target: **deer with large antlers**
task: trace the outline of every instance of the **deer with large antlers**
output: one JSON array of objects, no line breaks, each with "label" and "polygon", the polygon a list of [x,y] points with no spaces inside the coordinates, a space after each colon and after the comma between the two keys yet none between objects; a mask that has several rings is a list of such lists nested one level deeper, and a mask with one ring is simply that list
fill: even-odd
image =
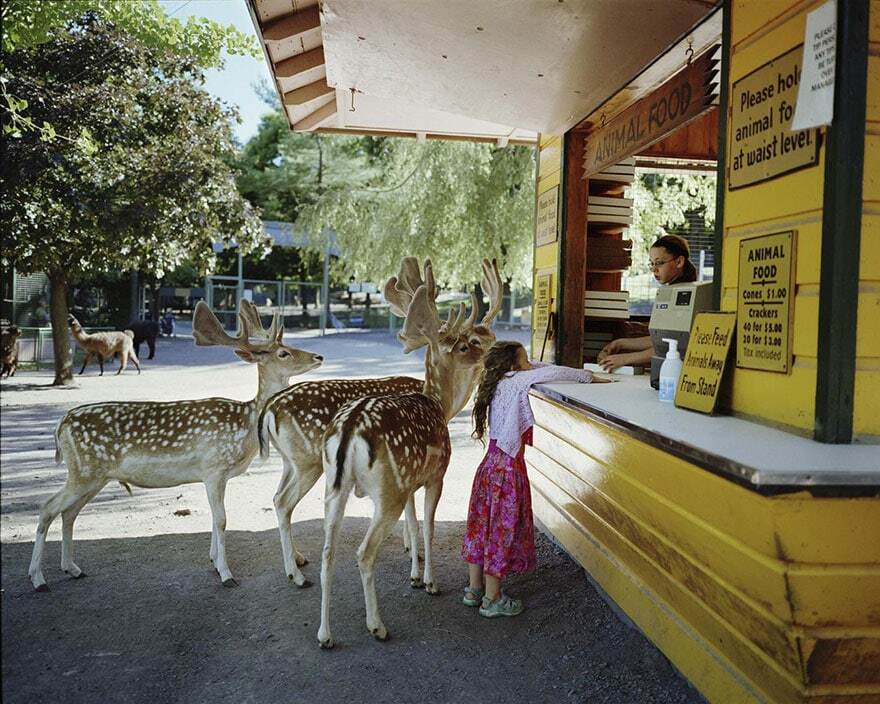
[{"label": "deer with large antlers", "polygon": [[[403,260],[399,276],[388,280],[384,291],[394,313],[406,319],[400,337],[406,353],[426,345],[424,386],[422,392],[359,399],[342,406],[325,433],[322,456],[325,479],[325,540],[322,555],[321,588],[321,622],[317,637],[322,648],[332,648],[334,644],[330,626],[330,604],[335,553],[347,499],[353,489],[360,496],[369,495],[374,505],[373,519],[357,552],[365,599],[367,628],[378,640],[386,640],[389,634],[380,616],[376,597],[374,568],[378,550],[416,490],[425,487],[423,531],[424,551],[424,584],[427,594],[440,593],[433,576],[432,547],[435,513],[451,451],[447,424],[456,410],[464,405],[484,356],[484,349],[457,338],[451,348],[446,344],[435,301],[437,292],[430,260],[425,263],[423,281],[416,259],[409,257]],[[407,531],[414,523],[407,514]],[[417,557],[413,548],[412,562],[416,565]]]},{"label": "deer with large antlers", "polygon": [[257,420],[266,399],[289,384],[289,378],[319,367],[323,357],[282,344],[283,328],[276,313],[269,331],[263,329],[254,305],[243,299],[239,307],[239,333],[231,338],[204,302],[197,303],[193,320],[193,336],[198,346],[229,345],[242,360],[257,365],[259,379],[257,396],[249,402],[218,398],[164,402],[104,402],[72,408],[60,421],[55,431],[56,462],[64,461],[68,470],[66,485],[46,502],[39,521],[28,575],[37,591],[49,590],[40,568],[47,531],[58,513],[62,515],[61,569],[75,578],[84,574],[72,559],[73,524],[80,511],[109,481],[118,481],[130,491],[130,485],[148,488],[163,488],[198,482],[204,483],[212,513],[210,557],[225,587],[237,584],[226,562],[224,493],[228,479],[243,474],[258,451]]},{"label": "deer with large antlers", "polygon": [[[283,472],[274,500],[285,570],[288,578],[300,587],[311,586],[299,568],[308,562],[295,547],[292,534],[291,517],[297,505],[319,478],[323,470],[321,451],[325,431],[340,408],[347,403],[364,397],[423,392],[425,383],[409,376],[381,378],[304,381],[280,392],[265,405],[259,424],[261,457],[269,456],[269,441],[282,456]],[[454,309],[440,331],[440,347],[454,365],[456,359],[452,351],[463,344],[484,354],[497,339],[489,326],[500,311],[502,300],[502,284],[496,261],[483,260],[482,288],[490,298],[489,310],[478,323],[478,302],[472,293],[470,316],[466,318],[464,305]],[[481,367],[470,363],[457,367],[453,397],[450,402],[448,418],[454,417],[467,403],[475,386]],[[404,534],[404,547],[416,544],[418,526],[415,517],[415,506],[411,497],[406,506],[407,528]],[[414,588],[425,586],[420,578],[417,553],[413,548],[410,579]],[[400,294],[393,291],[391,300],[398,300]],[[398,306],[395,312],[404,314]]]}]

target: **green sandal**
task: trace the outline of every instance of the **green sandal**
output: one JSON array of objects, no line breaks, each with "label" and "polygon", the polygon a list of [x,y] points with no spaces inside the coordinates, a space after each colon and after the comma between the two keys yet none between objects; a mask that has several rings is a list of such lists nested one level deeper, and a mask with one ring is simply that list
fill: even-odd
[{"label": "green sandal", "polygon": [[486,597],[483,598],[482,604],[479,610],[479,614],[486,618],[494,618],[504,616],[515,616],[520,614],[523,610],[523,604],[521,600],[512,598],[502,592],[499,598],[493,601],[490,600]]},{"label": "green sandal", "polygon": [[464,588],[464,595],[462,601],[463,604],[470,607],[480,606],[483,600],[484,592],[482,589],[475,589],[468,586]]}]

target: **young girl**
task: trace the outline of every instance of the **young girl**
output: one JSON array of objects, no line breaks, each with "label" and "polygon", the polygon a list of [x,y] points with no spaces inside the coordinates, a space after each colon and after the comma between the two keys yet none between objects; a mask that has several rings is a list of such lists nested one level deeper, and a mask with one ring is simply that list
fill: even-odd
[{"label": "young girl", "polygon": [[590,372],[536,362],[530,363],[525,348],[517,342],[497,342],[487,353],[473,411],[475,429],[472,437],[483,440],[488,420],[489,448],[476,473],[472,488],[466,531],[461,552],[462,559],[469,564],[469,584],[464,590],[463,604],[480,607],[479,612],[483,617],[515,616],[523,610],[522,602],[501,592],[501,580],[510,574],[532,572],[535,568],[535,551],[530,489],[524,458],[524,445],[531,444],[531,429],[534,422],[528,399],[528,390],[535,383],[559,381],[592,382],[593,378]]},{"label": "young girl", "polygon": [[[662,285],[669,285],[696,281],[697,273],[693,264],[689,259],[689,245],[685,239],[676,235],[664,235],[655,241],[649,250],[650,266],[656,280]],[[654,350],[650,335],[636,338],[621,338],[610,341],[598,354],[598,362],[606,372],[625,365],[642,366],[650,364]]]}]

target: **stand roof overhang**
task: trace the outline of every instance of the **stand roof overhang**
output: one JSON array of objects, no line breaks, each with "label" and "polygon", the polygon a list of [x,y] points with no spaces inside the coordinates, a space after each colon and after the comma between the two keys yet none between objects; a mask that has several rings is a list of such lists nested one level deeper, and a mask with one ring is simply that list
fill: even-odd
[{"label": "stand roof overhang", "polygon": [[646,92],[669,74],[669,66],[657,72],[656,83],[638,85],[634,77],[650,75],[655,59],[680,43],[683,48],[675,62],[685,65],[684,42],[688,40],[698,54],[702,40],[690,33],[721,4],[719,0],[442,0],[264,0],[246,0],[292,130],[463,139],[509,143],[534,143],[539,133],[560,134],[581,122],[627,86],[632,93]]}]

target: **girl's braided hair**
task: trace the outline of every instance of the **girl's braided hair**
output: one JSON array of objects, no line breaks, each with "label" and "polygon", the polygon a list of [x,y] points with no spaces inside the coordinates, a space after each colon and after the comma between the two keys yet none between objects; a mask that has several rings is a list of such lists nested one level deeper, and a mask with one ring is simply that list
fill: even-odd
[{"label": "girl's braided hair", "polygon": [[516,361],[518,351],[525,348],[518,342],[512,341],[501,341],[495,343],[488,352],[484,361],[484,368],[481,374],[472,415],[474,424],[473,438],[483,440],[486,429],[488,411],[498,384],[505,374],[512,370]]}]

